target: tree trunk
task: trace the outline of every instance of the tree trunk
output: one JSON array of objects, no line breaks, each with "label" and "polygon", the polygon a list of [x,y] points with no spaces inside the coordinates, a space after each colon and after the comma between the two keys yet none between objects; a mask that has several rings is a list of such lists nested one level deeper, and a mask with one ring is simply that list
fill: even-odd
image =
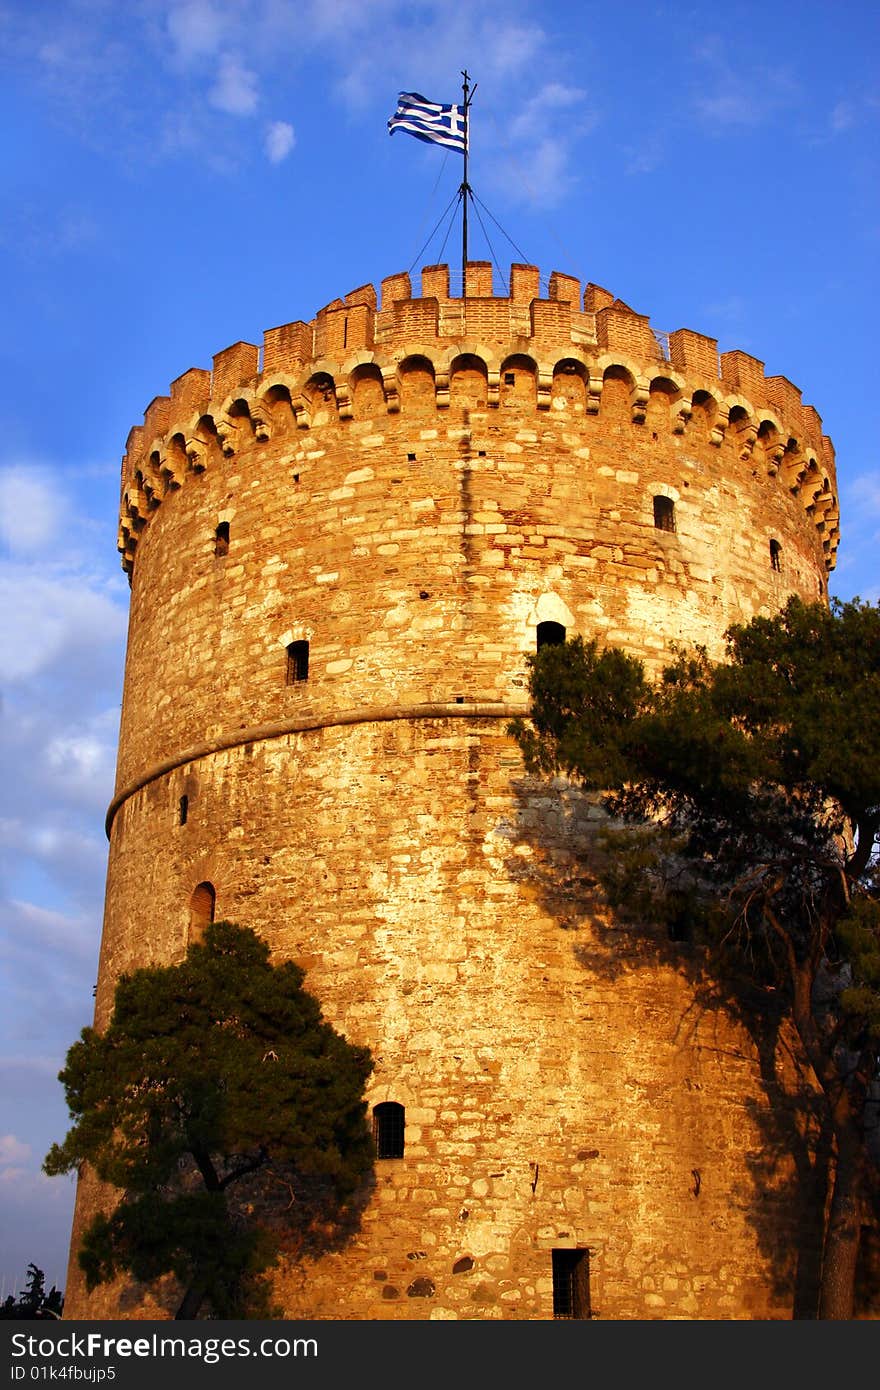
[{"label": "tree trunk", "polygon": [[204,1300],[207,1289],[207,1281],[201,1276],[197,1274],[192,1279],[175,1314],[175,1320],[193,1320],[197,1318],[199,1310]]},{"label": "tree trunk", "polygon": [[825,1047],[812,1012],[811,1001],[814,972],[807,963],[793,969],[793,1016],[795,1025],[827,1103],[835,1141],[835,1165],[831,1204],[825,1234],[817,1316],[824,1320],[852,1320],[854,1307],[856,1270],[861,1230],[863,1145],[849,1093],[834,1058]]},{"label": "tree trunk", "polygon": [[838,1320],[851,1320],[853,1316],[856,1271],[861,1231],[862,1210],[861,1191],[861,1144],[850,1123],[839,1127],[835,1126],[837,1143],[836,1165],[832,1198],[825,1238],[818,1315],[819,1319]]}]

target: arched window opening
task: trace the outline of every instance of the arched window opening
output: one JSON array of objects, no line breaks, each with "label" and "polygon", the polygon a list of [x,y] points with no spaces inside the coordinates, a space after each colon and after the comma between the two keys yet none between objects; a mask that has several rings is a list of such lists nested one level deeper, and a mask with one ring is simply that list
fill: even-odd
[{"label": "arched window opening", "polygon": [[373,1108],[373,1132],[377,1159],[391,1159],[404,1157],[405,1109],[401,1104],[389,1101],[378,1104]]},{"label": "arched window opening", "polygon": [[179,823],[182,827],[187,823],[188,815],[188,810],[189,800],[188,795],[184,794],[179,798]]},{"label": "arched window opening", "polygon": [[215,543],[214,550],[215,556],[221,557],[228,554],[230,533],[230,523],[227,521],[223,521],[217,524],[215,535]]},{"label": "arched window opening", "polygon": [[287,684],[293,684],[307,681],[309,672],[309,641],[301,639],[290,643],[287,648]]},{"label": "arched window opening", "polygon": [[780,542],[775,539],[770,539],[769,546],[771,568],[777,572],[781,571],[781,554],[782,548]]},{"label": "arched window opening", "polygon": [[548,620],[537,623],[537,650],[540,651],[543,647],[563,645],[566,639],[566,629],[560,622]]},{"label": "arched window opening", "polygon": [[216,894],[214,887],[210,882],[204,881],[195,888],[190,899],[190,940],[198,940],[203,934],[208,925],[214,921]]},{"label": "arched window opening", "polygon": [[589,1251],[585,1249],[552,1249],[553,1305],[553,1319],[587,1319],[591,1318],[589,1274]]},{"label": "arched window opening", "polygon": [[662,495],[656,495],[653,499],[654,528],[669,532],[675,532],[674,501],[670,498]]}]

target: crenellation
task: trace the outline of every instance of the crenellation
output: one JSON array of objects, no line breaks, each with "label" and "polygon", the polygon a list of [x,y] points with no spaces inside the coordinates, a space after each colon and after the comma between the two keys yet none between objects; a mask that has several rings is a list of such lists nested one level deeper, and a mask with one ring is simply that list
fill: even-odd
[{"label": "crenellation", "polygon": [[722,381],[732,390],[740,393],[749,398],[759,405],[764,403],[766,394],[765,389],[764,363],[738,349],[720,354],[720,367]]},{"label": "crenellation", "polygon": [[177,418],[203,412],[207,407],[210,399],[211,383],[211,372],[200,368],[191,368],[171,382],[170,393],[172,414]]},{"label": "crenellation", "polygon": [[374,286],[370,283],[366,283],[350,291],[344,296],[344,304],[350,308],[362,306],[376,311],[378,306],[378,297]]},{"label": "crenellation", "polygon": [[571,306],[568,302],[533,299],[530,308],[530,329],[529,336],[540,342],[552,342],[561,339],[571,341]]},{"label": "crenellation", "polygon": [[577,278],[555,270],[550,275],[548,287],[548,293],[550,300],[568,303],[577,311],[581,305],[581,282]]},{"label": "crenellation", "polygon": [[431,298],[444,301],[449,299],[449,265],[434,265],[423,268],[421,274],[421,289],[422,297],[426,299]]},{"label": "crenellation", "polygon": [[381,289],[380,308],[383,314],[390,309],[393,304],[400,300],[412,298],[411,282],[409,272],[403,272],[383,278],[381,282]]},{"label": "crenellation", "polygon": [[793,430],[794,438],[803,438],[805,431],[805,424],[801,391],[784,376],[777,375],[765,378],[765,392],[768,400]]},{"label": "crenellation", "polygon": [[170,420],[171,406],[171,396],[157,396],[150,402],[144,413],[144,423],[143,427],[144,439],[148,441],[163,434],[167,431]]},{"label": "crenellation", "polygon": [[314,342],[314,324],[298,321],[266,330],[264,334],[263,359],[263,373],[267,375],[283,372],[296,372],[315,355]]},{"label": "crenellation", "polygon": [[531,305],[532,301],[540,298],[540,272],[537,266],[521,263],[513,263],[510,268],[509,291],[510,297],[514,304],[527,308]]},{"label": "crenellation", "polygon": [[237,387],[253,381],[258,374],[260,349],[257,345],[241,341],[231,345],[213,356],[213,367],[211,377],[211,395],[213,401],[222,401]]},{"label": "crenellation", "polygon": [[465,266],[465,299],[478,298],[491,298],[493,294],[493,267],[491,262],[483,261],[468,261]]},{"label": "crenellation", "polygon": [[589,281],[584,290],[583,307],[585,312],[596,313],[601,309],[609,307],[614,303],[615,297],[611,292]]},{"label": "crenellation", "polygon": [[624,352],[648,360],[662,360],[663,356],[652,330],[647,316],[637,314],[616,299],[613,303],[599,309],[595,315],[597,343],[600,349]]},{"label": "crenellation", "polygon": [[717,340],[687,329],[679,329],[669,334],[669,348],[671,364],[683,373],[690,373],[715,380],[721,380]]}]

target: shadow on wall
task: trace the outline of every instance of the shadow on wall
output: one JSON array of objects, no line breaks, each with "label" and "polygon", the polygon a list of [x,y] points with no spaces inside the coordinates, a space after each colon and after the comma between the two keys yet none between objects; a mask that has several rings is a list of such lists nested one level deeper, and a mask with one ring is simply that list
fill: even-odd
[{"label": "shadow on wall", "polygon": [[[748,981],[720,977],[714,973],[707,948],[699,944],[691,924],[686,891],[676,884],[668,905],[649,921],[644,892],[638,905],[642,913],[611,908],[621,897],[621,873],[630,854],[632,874],[644,876],[636,830],[614,825],[602,809],[599,796],[588,794],[560,779],[518,778],[511,783],[518,809],[501,831],[514,847],[508,858],[508,874],[570,937],[572,957],[597,984],[611,985],[634,973],[668,967],[686,982],[691,999],[674,1029],[674,1045],[683,1050],[695,1046],[699,1029],[723,1021],[745,1031],[753,1045],[762,1097],[745,1096],[744,1107],[761,1138],[760,1147],[741,1152],[742,1176],[731,1188],[730,1200],[745,1212],[773,1274],[769,1300],[791,1304],[794,1319],[810,1319],[816,1316],[824,1214],[829,1184],[830,1139],[823,1122],[808,1064],[792,1050],[790,1030],[783,1028],[784,1000]],[[699,1197],[700,1173],[695,1169],[694,1194]],[[797,1233],[796,1250],[789,1244]]]}]

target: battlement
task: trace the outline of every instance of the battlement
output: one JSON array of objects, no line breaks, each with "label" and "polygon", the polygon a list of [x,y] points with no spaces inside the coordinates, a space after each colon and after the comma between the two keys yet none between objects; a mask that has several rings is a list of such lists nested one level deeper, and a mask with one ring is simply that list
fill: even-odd
[{"label": "battlement", "polygon": [[505,370],[512,360],[533,377],[535,410],[550,410],[557,376],[564,373],[581,381],[582,414],[599,415],[608,377],[623,377],[628,384],[633,424],[644,425],[651,393],[662,392],[668,406],[668,427],[677,435],[702,427],[713,446],[733,437],[740,459],[752,457],[800,498],[819,529],[828,569],[834,565],[839,536],[833,447],[815,407],[803,403],[800,390],[782,375],[766,376],[763,362],[737,349],[719,353],[716,339],[687,328],[664,332],[605,288],[553,270],[543,297],[538,266],[512,263],[506,294],[494,294],[492,263],[475,261],[466,266],[464,293],[452,294],[449,265],[424,266],[418,296],[407,271],[383,278],[378,294],[373,284],[362,285],[321,308],[310,322],[296,321],[265,330],[262,345],[239,341],[214,354],[211,371],[193,367],[175,380],[168,395],[155,398],[129,436],[123,462],[120,549],[130,574],[139,531],[167,491],[180,486],[186,474],[207,468],[213,456],[233,456],[249,438],[263,443],[286,424],[295,430],[356,418],[358,386],[368,379],[375,384],[370,410],[375,414],[377,390],[389,415],[407,410],[404,380],[418,370],[429,372],[438,411],[449,407],[455,374],[477,371],[486,386],[474,399],[490,411],[502,401]]}]

